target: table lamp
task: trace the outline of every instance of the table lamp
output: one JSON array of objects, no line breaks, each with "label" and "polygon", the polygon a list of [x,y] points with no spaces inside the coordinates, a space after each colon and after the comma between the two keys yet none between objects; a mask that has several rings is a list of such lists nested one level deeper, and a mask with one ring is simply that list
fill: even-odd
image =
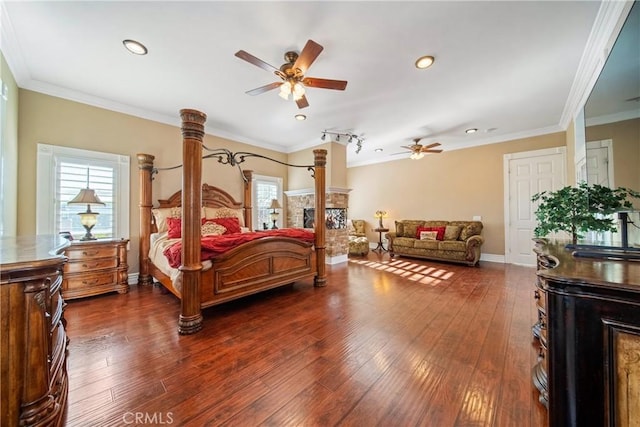
[{"label": "table lamp", "polygon": [[92,228],[96,225],[99,213],[91,211],[91,205],[106,205],[99,198],[92,189],[86,188],[81,190],[77,196],[67,203],[68,205],[79,204],[86,204],[87,208],[86,212],[77,213],[80,217],[80,221],[87,233],[79,240],[85,241],[90,240],[97,240],[91,233]]},{"label": "table lamp", "polygon": [[379,211],[376,211],[374,216],[379,219],[379,228],[384,228],[383,222],[383,218],[387,218],[388,216],[387,212],[382,210],[377,210]]},{"label": "table lamp", "polygon": [[276,211],[276,209],[280,209],[282,208],[277,199],[272,199],[270,207],[268,208],[272,210],[273,211],[269,214],[273,224],[271,228],[273,229],[277,229],[277,219],[279,214],[280,213]]}]

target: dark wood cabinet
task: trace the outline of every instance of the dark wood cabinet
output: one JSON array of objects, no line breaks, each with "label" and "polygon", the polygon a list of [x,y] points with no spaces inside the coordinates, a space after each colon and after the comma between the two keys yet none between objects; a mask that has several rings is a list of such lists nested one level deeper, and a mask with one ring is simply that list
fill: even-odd
[{"label": "dark wood cabinet", "polygon": [[634,426],[640,424],[640,262],[596,257],[583,258],[576,256],[561,243],[538,242],[535,249],[539,260],[537,289],[540,300],[538,313],[542,313],[538,335],[540,340],[540,358],[533,370],[533,382],[541,393],[540,399],[543,403],[548,398],[549,426],[583,426],[588,425],[619,426]]},{"label": "dark wood cabinet", "polygon": [[41,236],[37,237],[0,238],[0,365],[1,369],[0,388],[0,426],[7,426],[63,426],[65,421],[68,389],[67,364],[67,339],[64,323],[64,303],[61,293],[63,265],[66,259],[62,254],[67,241],[57,236]]}]

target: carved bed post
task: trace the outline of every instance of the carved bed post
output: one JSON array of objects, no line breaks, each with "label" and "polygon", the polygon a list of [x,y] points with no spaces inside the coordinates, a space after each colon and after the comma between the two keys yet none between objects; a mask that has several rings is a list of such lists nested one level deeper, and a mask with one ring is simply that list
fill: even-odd
[{"label": "carved bed post", "polygon": [[249,228],[250,231],[253,231],[252,222],[252,189],[253,171],[249,170],[245,170],[242,172],[245,178],[244,185],[244,213],[245,227]]},{"label": "carved bed post", "polygon": [[151,225],[152,193],[152,175],[154,156],[149,154],[141,154],[137,154],[139,173],[139,193],[140,225],[139,248],[139,268],[138,285],[150,285],[154,282],[149,270],[149,258]]},{"label": "carved bed post", "polygon": [[314,286],[319,287],[326,286],[325,243],[325,218],[326,196],[325,182],[326,178],[325,172],[327,150],[323,149],[312,150],[314,154],[315,178],[315,246],[317,266],[317,274],[314,279]]},{"label": "carved bed post", "polygon": [[182,271],[181,311],[178,323],[178,330],[180,334],[192,334],[202,329],[202,318],[200,302],[201,284],[201,223],[202,189],[201,185],[202,165],[202,144],[204,136],[204,124],[207,115],[196,110],[184,109],[179,111],[182,119],[183,151],[182,203],[182,265],[178,268]]}]

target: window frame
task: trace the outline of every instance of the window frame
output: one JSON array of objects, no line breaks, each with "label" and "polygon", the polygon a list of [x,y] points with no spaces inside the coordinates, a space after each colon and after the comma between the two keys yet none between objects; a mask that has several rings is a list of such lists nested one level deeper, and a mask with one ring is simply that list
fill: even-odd
[{"label": "window frame", "polygon": [[[253,174],[252,185],[252,222],[254,230],[259,230],[263,228],[263,224],[259,220],[259,215],[260,207],[258,201],[258,186],[262,183],[276,184],[277,189],[277,198],[281,206],[283,207],[280,211],[276,223],[279,228],[283,227],[284,208],[283,197],[283,178],[274,176]],[[272,225],[271,219],[267,222],[270,229]]]},{"label": "window frame", "polygon": [[58,159],[75,160],[79,162],[114,165],[114,186],[113,191],[115,204],[112,233],[112,239],[122,238],[129,239],[130,225],[129,199],[130,195],[130,157],[123,155],[38,143],[37,147],[36,208],[36,234],[57,234],[63,230],[57,230],[57,224],[56,220],[60,201],[56,199],[57,171]]}]

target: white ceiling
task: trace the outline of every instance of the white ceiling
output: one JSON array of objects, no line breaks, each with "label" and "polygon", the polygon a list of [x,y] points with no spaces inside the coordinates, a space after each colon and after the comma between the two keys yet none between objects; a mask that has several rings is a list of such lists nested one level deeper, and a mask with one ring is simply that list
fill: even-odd
[{"label": "white ceiling", "polygon": [[[230,2],[211,1],[191,2],[21,2],[5,1],[2,6],[2,50],[20,87],[179,126],[178,111],[183,108],[196,108],[208,114],[207,133],[287,153],[318,145],[323,130],[351,132],[365,137],[362,151],[356,155],[354,143],[347,146],[348,166],[402,159],[400,146],[409,144],[414,137],[425,137],[423,143],[440,142],[444,151],[563,130],[562,120],[583,52],[600,6],[600,1],[454,1]],[[253,97],[243,92],[276,81],[273,75],[234,56],[240,48],[279,68],[286,50],[300,50],[309,38],[325,47],[306,75],[348,81],[345,92],[307,88],[309,107],[299,111],[294,102],[281,100],[276,89]],[[136,39],[150,50],[147,56],[135,56],[124,49],[122,39]],[[414,68],[416,58],[428,54],[436,57],[435,65],[425,71]],[[302,123],[293,119],[298,111],[309,117]],[[479,128],[477,134],[465,135],[465,128]]]}]

